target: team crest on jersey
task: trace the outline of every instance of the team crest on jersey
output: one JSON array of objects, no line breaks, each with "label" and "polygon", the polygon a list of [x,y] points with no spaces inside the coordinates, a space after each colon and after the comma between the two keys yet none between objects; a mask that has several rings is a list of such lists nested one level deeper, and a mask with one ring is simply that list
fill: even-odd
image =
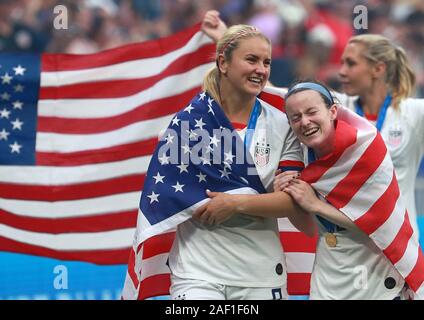
[{"label": "team crest on jersey", "polygon": [[260,167],[262,167],[268,164],[269,160],[270,152],[270,145],[265,143],[258,143],[260,142],[256,143],[254,155],[255,163],[257,165]]},{"label": "team crest on jersey", "polygon": [[389,129],[388,142],[389,145],[395,147],[399,146],[401,144],[403,136],[403,132],[401,127],[399,126],[401,125],[396,125],[398,126],[394,126]]}]

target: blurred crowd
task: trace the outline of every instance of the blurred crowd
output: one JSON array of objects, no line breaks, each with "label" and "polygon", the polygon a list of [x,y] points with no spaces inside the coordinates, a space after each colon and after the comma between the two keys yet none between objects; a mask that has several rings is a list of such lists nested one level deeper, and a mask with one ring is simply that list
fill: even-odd
[{"label": "blurred crowd", "polygon": [[[362,33],[376,33],[383,34],[405,49],[417,75],[418,85],[416,96],[424,97],[424,1],[420,0],[280,0],[74,0],[0,0],[0,52],[9,51],[81,53],[91,53],[129,43],[143,41],[165,36],[201,21],[205,12],[210,9],[219,10],[221,17],[227,24],[246,23],[259,27],[273,42],[273,60],[271,80],[275,85],[286,86],[296,78],[313,76],[331,85],[334,89],[338,90],[337,71],[342,51],[350,36]],[[63,7],[68,20],[59,20],[66,29],[54,28],[54,21],[63,17]],[[366,20],[362,19],[365,10]]]}]

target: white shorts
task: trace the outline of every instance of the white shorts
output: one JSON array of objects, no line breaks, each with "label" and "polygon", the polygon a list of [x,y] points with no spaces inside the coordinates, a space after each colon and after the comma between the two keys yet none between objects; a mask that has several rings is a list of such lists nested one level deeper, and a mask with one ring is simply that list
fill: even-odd
[{"label": "white shorts", "polygon": [[287,300],[288,296],[287,291],[285,286],[268,288],[269,287],[241,287],[229,286],[221,284],[213,283],[201,280],[180,278],[174,275],[171,275],[171,279],[170,296],[171,300]]}]

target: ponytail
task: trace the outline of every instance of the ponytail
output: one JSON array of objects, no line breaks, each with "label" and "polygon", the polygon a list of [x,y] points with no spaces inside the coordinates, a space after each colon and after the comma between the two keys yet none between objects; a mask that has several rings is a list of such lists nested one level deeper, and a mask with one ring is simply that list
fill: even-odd
[{"label": "ponytail", "polygon": [[222,105],[221,103],[219,87],[219,71],[217,66],[215,65],[214,67],[209,70],[208,71],[205,76],[203,80],[202,90],[207,91],[210,96],[220,105]]},{"label": "ponytail", "polygon": [[396,58],[394,62],[395,67],[392,75],[387,74],[387,80],[390,86],[392,92],[393,100],[393,106],[396,110],[399,106],[401,101],[406,98],[410,96],[413,92],[415,88],[416,81],[416,77],[412,69],[407,60],[406,54],[404,50],[400,47],[396,47],[395,50]]}]

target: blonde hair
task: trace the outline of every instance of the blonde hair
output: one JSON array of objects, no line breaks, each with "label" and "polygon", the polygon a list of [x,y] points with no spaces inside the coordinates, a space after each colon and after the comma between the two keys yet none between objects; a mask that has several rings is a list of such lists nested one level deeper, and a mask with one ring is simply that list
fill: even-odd
[{"label": "blonde hair", "polygon": [[202,89],[210,94],[214,100],[218,102],[220,105],[222,104],[219,87],[220,73],[218,66],[218,58],[221,54],[226,61],[231,61],[233,51],[238,48],[241,40],[254,37],[258,37],[263,39],[271,45],[271,41],[255,27],[249,25],[239,24],[227,29],[222,38],[218,40],[216,47],[216,65],[208,71],[205,76],[203,82]]},{"label": "blonde hair", "polygon": [[379,62],[384,62],[386,66],[386,71],[385,80],[388,85],[392,95],[392,105],[396,110],[399,106],[401,101],[411,95],[415,89],[416,77],[409,63],[405,52],[402,48],[395,45],[388,39],[383,36],[375,34],[365,34],[352,37],[349,41],[349,43],[357,43],[362,44],[365,50],[362,54],[372,65]]}]

